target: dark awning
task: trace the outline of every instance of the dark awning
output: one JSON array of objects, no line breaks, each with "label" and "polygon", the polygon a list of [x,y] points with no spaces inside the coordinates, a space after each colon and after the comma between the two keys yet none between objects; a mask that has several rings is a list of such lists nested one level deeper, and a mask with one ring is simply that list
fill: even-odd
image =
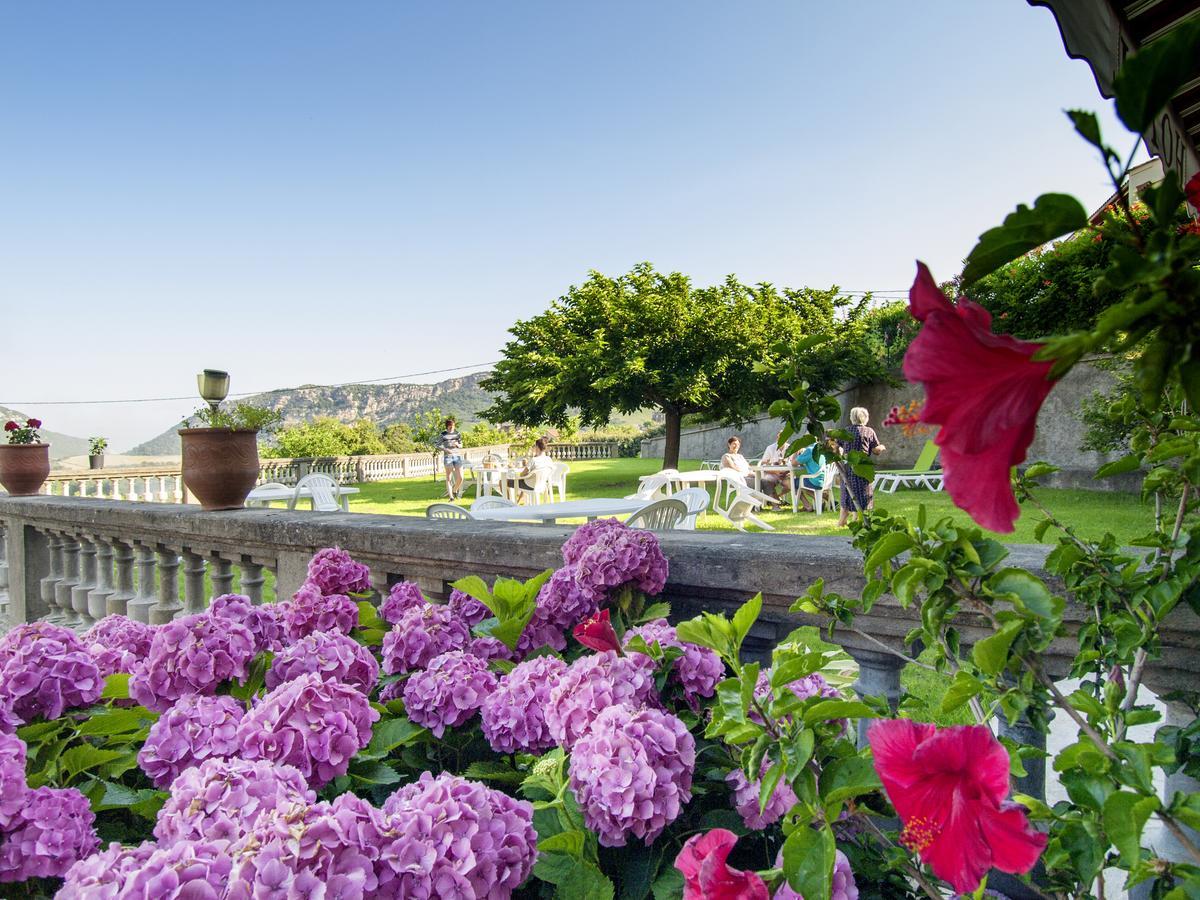
[{"label": "dark awning", "polygon": [[[1101,94],[1112,98],[1114,76],[1125,57],[1169,33],[1185,21],[1200,16],[1200,0],[1026,0],[1033,6],[1045,6],[1054,14],[1068,55],[1089,63]],[[1162,158],[1165,167],[1176,170],[1185,182],[1200,169],[1200,59],[1198,47],[1192,76],[1144,136],[1150,152]]]}]

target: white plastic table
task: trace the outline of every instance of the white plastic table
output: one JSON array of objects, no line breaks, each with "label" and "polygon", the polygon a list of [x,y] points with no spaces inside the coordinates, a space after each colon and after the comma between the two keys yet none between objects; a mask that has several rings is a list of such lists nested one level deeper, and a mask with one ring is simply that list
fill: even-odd
[{"label": "white plastic table", "polygon": [[[312,490],[306,487],[300,489],[298,497],[294,488],[267,486],[255,487],[246,498],[246,504],[259,503],[265,506],[271,502],[276,501],[290,502],[293,498],[312,500]],[[360,489],[355,487],[336,486],[335,491],[343,510],[349,513],[348,495],[360,493]]]},{"label": "white plastic table", "polygon": [[592,498],[548,503],[486,509],[473,512],[473,517],[478,520],[499,521],[526,521],[535,520],[545,524],[553,524],[560,519],[585,518],[589,521],[602,517],[634,513],[648,504],[647,500],[616,498]]},{"label": "white plastic table", "polygon": [[487,467],[482,464],[472,464],[470,469],[478,486],[477,497],[490,496],[494,491],[501,496],[510,496],[511,492],[509,488],[511,482],[520,477],[522,469],[511,467],[507,465]]}]

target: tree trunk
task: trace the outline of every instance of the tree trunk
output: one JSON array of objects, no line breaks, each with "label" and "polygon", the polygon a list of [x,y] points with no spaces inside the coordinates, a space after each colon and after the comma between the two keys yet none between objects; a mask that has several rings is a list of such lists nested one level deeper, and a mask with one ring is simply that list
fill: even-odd
[{"label": "tree trunk", "polygon": [[676,409],[664,409],[665,415],[665,432],[663,468],[678,468],[680,445],[681,422],[682,414]]}]

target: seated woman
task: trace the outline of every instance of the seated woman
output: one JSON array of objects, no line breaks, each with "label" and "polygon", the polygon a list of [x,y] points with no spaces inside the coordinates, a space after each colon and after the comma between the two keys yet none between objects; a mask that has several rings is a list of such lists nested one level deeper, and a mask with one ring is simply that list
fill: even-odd
[{"label": "seated woman", "polygon": [[544,485],[549,478],[554,466],[554,462],[547,451],[547,444],[544,438],[538,438],[534,443],[531,457],[518,477],[518,483],[520,487],[531,491],[537,488],[539,481]]},{"label": "seated woman", "polygon": [[[802,449],[795,457],[795,465],[806,472],[803,476],[797,475],[795,479],[797,491],[803,489],[820,490],[825,487],[825,471],[826,459],[817,449],[818,444],[814,443]],[[808,494],[801,491],[800,497],[803,508],[807,511],[814,511],[813,506]]]},{"label": "seated woman", "polygon": [[727,451],[721,458],[720,468],[724,470],[730,470],[736,473],[743,482],[751,486],[753,485],[752,468],[740,451],[741,447],[741,439],[733,435],[727,441]]}]

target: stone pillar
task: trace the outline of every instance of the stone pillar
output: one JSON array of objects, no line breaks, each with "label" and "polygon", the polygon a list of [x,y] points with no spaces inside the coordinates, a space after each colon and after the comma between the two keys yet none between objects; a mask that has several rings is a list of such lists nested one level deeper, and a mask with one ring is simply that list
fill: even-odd
[{"label": "stone pillar", "polygon": [[107,615],[108,609],[108,600],[115,592],[113,585],[113,550],[109,541],[103,538],[95,538],[95,544],[97,548],[96,566],[97,576],[95,589],[89,592],[88,601],[88,612],[90,617],[97,621]]},{"label": "stone pillar", "polygon": [[[1024,777],[1013,779],[1013,792],[1025,794],[1043,801],[1046,797],[1046,761],[1044,757],[1024,759],[1023,765],[1027,773]],[[997,720],[999,735],[1022,745],[1035,747],[1044,753],[1047,745],[1046,734],[1034,728],[1024,716],[1011,725],[1002,714]]]},{"label": "stone pillar", "polygon": [[307,567],[312,555],[307,552],[280,550],[276,564],[276,578],[275,591],[276,601],[280,602],[290,599],[307,578]]},{"label": "stone pillar", "polygon": [[253,604],[258,605],[262,603],[262,587],[265,581],[262,565],[253,561],[248,557],[243,557],[240,564],[242,572],[241,581],[241,592],[249,598]]},{"label": "stone pillar", "polygon": [[[859,666],[859,678],[853,686],[860,695],[883,696],[892,710],[896,711],[901,693],[900,676],[905,661],[889,653],[855,649],[849,651]],[[863,719],[858,722],[858,746],[866,746],[866,732],[871,720]]]},{"label": "stone pillar", "polygon": [[116,571],[115,592],[107,599],[107,614],[128,615],[128,604],[135,598],[133,587],[134,582],[133,565],[134,556],[130,544],[120,541],[112,541],[112,548]]},{"label": "stone pillar", "polygon": [[150,611],[156,603],[156,587],[155,582],[156,566],[155,551],[153,547],[139,542],[135,544],[137,579],[137,594],[127,605],[127,615],[138,621],[149,624],[151,620]]},{"label": "stone pillar", "polygon": [[80,544],[73,536],[63,533],[62,538],[63,566],[64,577],[55,587],[56,603],[63,612],[64,619],[63,624],[68,627],[75,627],[82,621],[74,609],[72,602],[73,593],[80,580]]},{"label": "stone pillar", "polygon": [[212,585],[213,598],[233,593],[233,569],[231,561],[213,553],[209,561],[209,572]]},{"label": "stone pillar", "polygon": [[178,581],[179,557],[173,549],[160,545],[157,550],[159,576],[158,583],[158,600],[150,610],[150,623],[155,625],[169,623],[184,608],[179,599]]},{"label": "stone pillar", "polygon": [[202,613],[208,604],[205,595],[205,558],[185,547],[183,556],[184,564],[184,614]]},{"label": "stone pillar", "polygon": [[40,585],[41,580],[49,572],[49,549],[46,535],[18,520],[0,522],[0,533],[4,534],[7,588],[2,618],[13,625],[35,620],[50,611],[42,605]]},{"label": "stone pillar", "polygon": [[50,532],[47,536],[49,555],[49,573],[41,580],[40,591],[42,601],[48,611],[45,618],[53,623],[60,624],[66,619],[62,609],[57,606],[56,587],[63,577],[63,541],[59,535]]},{"label": "stone pillar", "polygon": [[72,588],[71,605],[80,618],[78,624],[73,626],[80,630],[86,630],[96,621],[89,615],[88,604],[88,596],[96,586],[96,563],[97,547],[88,537],[80,536],[79,541],[79,583]]}]

